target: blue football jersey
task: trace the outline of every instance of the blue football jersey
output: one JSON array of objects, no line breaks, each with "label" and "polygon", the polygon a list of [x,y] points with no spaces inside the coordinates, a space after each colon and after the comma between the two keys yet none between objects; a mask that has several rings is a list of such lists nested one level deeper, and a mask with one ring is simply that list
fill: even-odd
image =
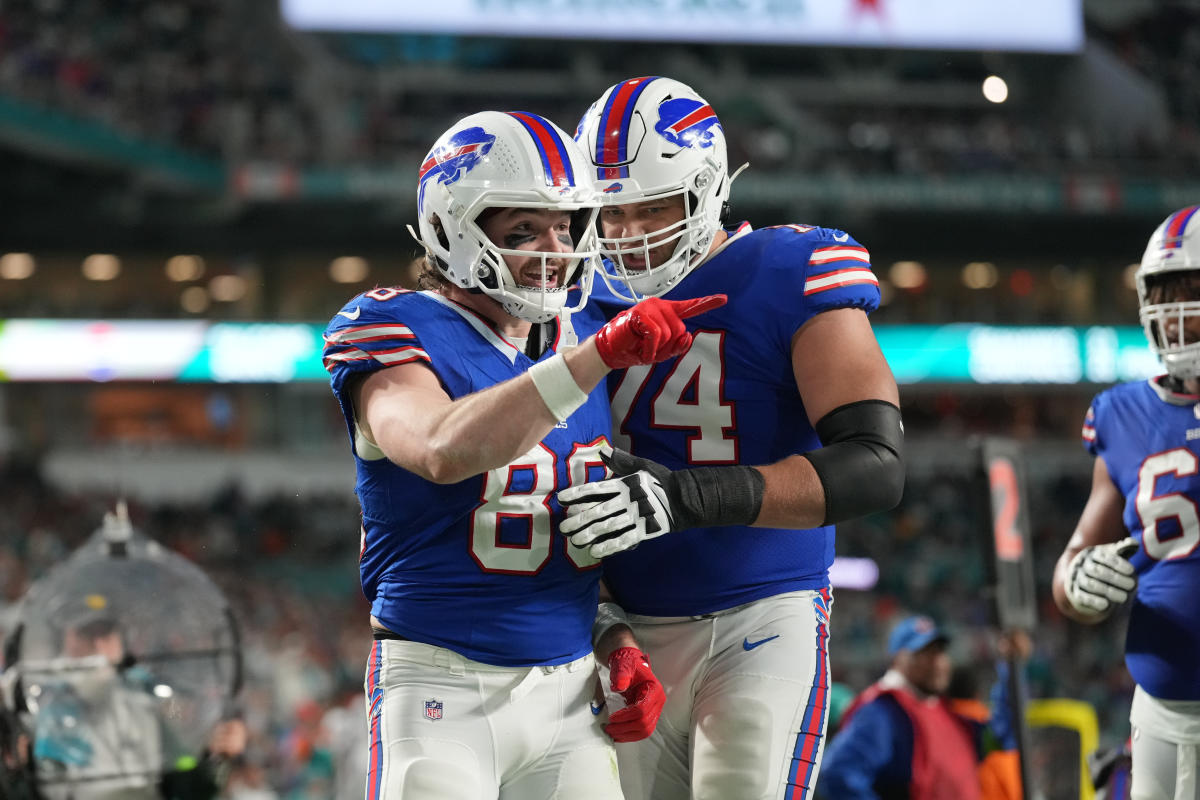
[{"label": "blue football jersey", "polygon": [[[352,396],[355,379],[394,365],[419,361],[433,371],[450,397],[456,399],[523,374],[534,362],[501,335],[486,319],[436,293],[377,288],[354,298],[333,318],[325,332],[324,360],[349,429],[357,470],[356,491],[362,508],[361,583],[374,615],[389,629],[406,638],[448,648],[474,660],[501,666],[550,665],[569,662],[591,651],[590,631],[595,612],[599,574],[597,562],[557,532],[563,514],[554,494],[566,485],[604,478],[606,470],[597,453],[608,441],[610,422],[607,398],[598,388],[583,406],[523,456],[504,466],[451,485],[437,485],[392,463],[357,431]],[[605,322],[597,309],[575,313],[571,319],[581,341]]]},{"label": "blue football jersey", "polygon": [[[855,307],[871,312],[879,305],[879,289],[865,249],[841,230],[795,225],[754,230],[744,223],[715,254],[664,295],[677,301],[721,292],[729,295],[727,305],[685,321],[695,340],[684,355],[650,367],[633,367],[609,377],[615,444],[673,469],[705,465],[766,464],[822,446],[799,396],[791,363],[791,342],[796,331],[814,315],[834,308]],[[622,606],[633,613],[669,616],[705,614],[784,592],[825,587],[834,554],[834,526],[801,531],[739,526],[728,526],[675,533],[641,543],[636,550],[605,559],[605,580]],[[591,301],[611,315],[623,305],[597,278]]]},{"label": "blue football jersey", "polygon": [[1092,402],[1083,426],[1084,445],[1093,455],[1102,458],[1116,487],[1125,498],[1124,524],[1141,546],[1131,559],[1138,573],[1138,584],[1131,607],[1126,640],[1126,664],[1134,680],[1154,697],[1170,700],[1200,700],[1200,603],[1197,598],[1200,575],[1200,519],[1197,512],[1200,495],[1200,397],[1173,393],[1154,380],[1121,384],[1099,394]]}]

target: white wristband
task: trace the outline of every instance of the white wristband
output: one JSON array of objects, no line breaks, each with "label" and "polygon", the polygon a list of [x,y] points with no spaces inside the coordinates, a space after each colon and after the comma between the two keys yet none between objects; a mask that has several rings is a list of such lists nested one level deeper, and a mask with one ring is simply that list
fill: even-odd
[{"label": "white wristband", "polygon": [[589,395],[579,388],[562,355],[557,354],[534,365],[527,371],[547,408],[556,419],[561,422],[565,420],[587,401]]},{"label": "white wristband", "polygon": [[598,605],[597,611],[592,630],[592,640],[594,648],[608,630],[618,624],[628,625],[628,617],[620,606],[612,602],[603,602]]}]

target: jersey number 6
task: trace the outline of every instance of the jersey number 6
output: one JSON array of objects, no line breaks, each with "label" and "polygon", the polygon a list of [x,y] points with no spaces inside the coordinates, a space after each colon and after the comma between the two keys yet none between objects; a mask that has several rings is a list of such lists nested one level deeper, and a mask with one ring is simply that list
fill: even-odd
[{"label": "jersey number 6", "polygon": [[[1200,541],[1200,519],[1195,501],[1179,491],[1155,496],[1156,480],[1167,475],[1181,477],[1197,473],[1197,456],[1187,449],[1177,448],[1148,457],[1140,467],[1136,507],[1143,529],[1143,544],[1148,555],[1158,561],[1185,558],[1193,552]],[[1166,539],[1160,538],[1159,524],[1171,519],[1177,520],[1179,533]]]}]

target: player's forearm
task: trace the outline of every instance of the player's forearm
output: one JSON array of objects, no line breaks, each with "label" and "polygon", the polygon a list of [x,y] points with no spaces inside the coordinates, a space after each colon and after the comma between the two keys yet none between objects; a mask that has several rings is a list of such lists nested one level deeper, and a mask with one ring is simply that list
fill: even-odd
[{"label": "player's forearm", "polygon": [[1105,618],[1099,616],[1082,614],[1074,608],[1067,597],[1066,589],[1069,566],[1077,553],[1084,548],[1081,541],[1076,541],[1080,538],[1077,533],[1068,544],[1056,563],[1052,580],[1052,596],[1057,607],[1062,614],[1073,621],[1085,624],[1095,624]]},{"label": "player's forearm", "polygon": [[[560,421],[551,411],[531,377],[525,374],[488,389],[466,396],[448,404],[429,430],[426,464],[427,478],[437,483],[453,483],[510,463],[540,442]],[[590,340],[562,356],[579,391],[590,394],[608,371]]]},{"label": "player's forearm", "polygon": [[594,643],[594,654],[597,662],[602,664],[606,663],[613,652],[622,647],[633,647],[641,649],[630,627],[624,624],[614,624]]},{"label": "player's forearm", "polygon": [[1111,523],[1107,525],[1100,525],[1105,519],[1103,497],[1098,497],[1094,491],[1076,528],[1056,563],[1052,579],[1052,595],[1056,605],[1062,614],[1071,620],[1085,624],[1096,624],[1108,615],[1087,614],[1076,609],[1068,597],[1067,590],[1070,579],[1070,570],[1072,562],[1079,553],[1090,546],[1119,538],[1116,534],[1125,532],[1123,528],[1114,528]]},{"label": "player's forearm", "polygon": [[807,529],[822,526],[825,513],[825,501],[823,489],[818,476],[810,461],[802,456],[796,455],[770,465],[755,467],[763,475],[765,483],[762,506],[753,526],[760,527]]}]

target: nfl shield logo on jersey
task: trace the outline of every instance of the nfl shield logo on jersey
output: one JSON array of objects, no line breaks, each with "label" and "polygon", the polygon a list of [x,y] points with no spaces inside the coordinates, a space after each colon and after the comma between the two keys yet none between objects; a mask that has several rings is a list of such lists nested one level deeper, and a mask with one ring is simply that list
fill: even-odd
[{"label": "nfl shield logo on jersey", "polygon": [[425,718],[435,721],[442,719],[443,715],[443,702],[435,699],[425,700],[424,707],[424,714]]}]

